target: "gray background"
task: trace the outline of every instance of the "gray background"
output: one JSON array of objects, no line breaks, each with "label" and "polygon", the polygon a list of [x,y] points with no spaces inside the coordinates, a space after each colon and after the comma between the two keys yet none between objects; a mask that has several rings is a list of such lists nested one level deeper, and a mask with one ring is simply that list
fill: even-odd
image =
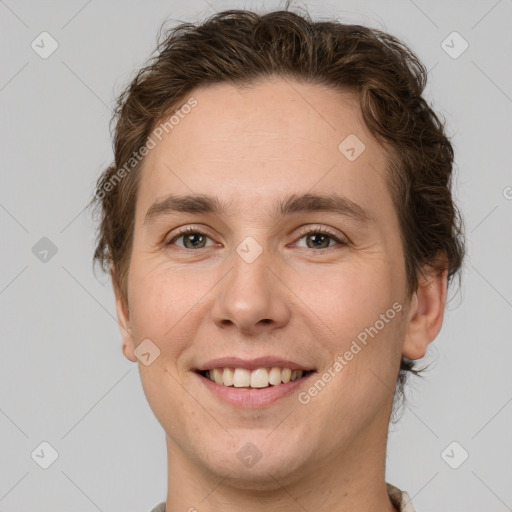
[{"label": "gray background", "polygon": [[[136,365],[122,356],[112,291],[107,278],[90,270],[95,228],[85,207],[98,174],[113,159],[108,125],[114,96],[154,50],[158,28],[165,18],[194,22],[225,8],[273,9],[283,5],[277,2],[133,1],[0,1],[1,74],[0,79],[1,164],[0,215],[1,238],[0,293],[1,314],[0,395],[0,511],[146,511],[166,498],[166,459],[164,434],[144,398]],[[512,310],[512,221],[511,126],[512,122],[511,1],[347,1],[305,3],[314,18],[330,16],[387,30],[411,46],[431,71],[427,96],[445,118],[456,149],[457,178],[455,192],[465,216],[468,250],[461,291],[450,301],[441,333],[425,359],[435,361],[425,380],[412,380],[402,421],[390,430],[387,481],[409,492],[418,512],[477,511],[497,512],[512,510],[512,438],[512,385],[510,377]],[[42,31],[48,31],[60,46],[48,59],[42,59],[30,46]],[[60,455],[48,469],[42,469],[30,456],[46,440]],[[470,45],[457,59],[447,54],[440,43],[456,30]],[[45,236],[58,248],[43,261],[38,241]],[[464,449],[470,456],[457,470],[449,466],[460,462]],[[448,40],[457,52],[462,41]],[[455,440],[455,450],[444,451]]]}]

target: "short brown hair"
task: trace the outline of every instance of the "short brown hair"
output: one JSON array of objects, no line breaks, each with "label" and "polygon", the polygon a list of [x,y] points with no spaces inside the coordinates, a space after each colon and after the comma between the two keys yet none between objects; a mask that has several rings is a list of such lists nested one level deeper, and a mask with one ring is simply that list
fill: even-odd
[{"label": "short brown hair", "polygon": [[[357,95],[364,120],[369,130],[388,151],[388,182],[400,223],[408,287],[411,293],[417,288],[418,279],[426,265],[438,270],[447,267],[449,281],[460,270],[464,251],[460,216],[451,196],[453,148],[444,131],[444,126],[422,96],[428,72],[411,50],[396,38],[377,29],[331,21],[312,21],[308,15],[291,12],[287,9],[261,15],[245,10],[229,10],[215,14],[201,24],[183,23],[165,32],[163,39],[158,45],[156,54],[119,96],[112,121],[116,121],[114,139],[115,160],[98,179],[92,203],[100,209],[100,220],[94,259],[105,271],[113,270],[115,284],[127,304],[127,278],[132,244],[140,162],[132,158],[145,144],[154,126],[175,111],[196,87],[222,82],[246,86],[266,77],[286,77],[343,91],[352,91]],[[402,357],[396,393],[402,396],[407,372],[419,374],[411,360]],[[126,173],[126,164],[131,158],[134,162]],[[440,264],[439,254],[447,258]]]}]

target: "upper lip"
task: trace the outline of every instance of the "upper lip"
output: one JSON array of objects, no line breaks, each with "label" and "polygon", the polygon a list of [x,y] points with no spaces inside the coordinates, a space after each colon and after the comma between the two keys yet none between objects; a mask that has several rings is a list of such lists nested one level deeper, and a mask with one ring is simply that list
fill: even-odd
[{"label": "upper lip", "polygon": [[292,361],[270,356],[261,357],[252,359],[243,359],[235,357],[229,357],[219,358],[208,361],[196,368],[197,371],[211,370],[217,368],[243,368],[249,370],[254,370],[260,368],[270,368],[275,367],[284,368],[288,368],[292,370],[299,370],[308,371],[313,369]]}]

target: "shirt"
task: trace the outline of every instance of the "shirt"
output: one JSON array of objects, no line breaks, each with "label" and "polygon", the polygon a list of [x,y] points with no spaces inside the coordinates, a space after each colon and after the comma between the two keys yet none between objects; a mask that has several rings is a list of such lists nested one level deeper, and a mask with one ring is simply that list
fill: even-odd
[{"label": "shirt", "polygon": [[[415,511],[410,498],[406,491],[402,491],[396,487],[388,483],[387,484],[387,488],[388,494],[393,505],[399,512],[415,512]],[[166,512],[165,508],[166,504],[164,501],[150,511],[152,512]]]}]

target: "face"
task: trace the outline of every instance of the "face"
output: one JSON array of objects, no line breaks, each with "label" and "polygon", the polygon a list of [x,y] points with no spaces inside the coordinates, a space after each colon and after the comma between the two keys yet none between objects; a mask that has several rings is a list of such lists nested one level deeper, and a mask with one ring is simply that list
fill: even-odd
[{"label": "face", "polygon": [[[350,94],[275,78],[241,89],[224,83],[196,90],[190,95],[198,102],[146,156],[141,172],[128,283],[128,304],[117,301],[119,319],[131,330],[124,332],[124,354],[136,362],[134,350],[144,339],[151,354],[160,353],[148,366],[139,361],[141,379],[149,404],[167,434],[168,448],[175,458],[211,474],[231,474],[240,481],[261,486],[271,473],[282,482],[290,477],[323,472],[339,463],[354,446],[370,448],[385,439],[394,387],[402,354],[413,355],[424,348],[416,335],[416,346],[406,343],[417,304],[406,295],[406,276],[398,221],[386,180],[386,153],[365,127],[356,100]],[[235,387],[213,382],[199,372],[223,368],[239,369],[221,373],[227,383],[234,372]],[[255,368],[303,368],[304,376],[286,383],[288,371],[270,370],[272,385],[266,386],[267,372]],[[170,196],[208,195],[212,202],[169,200]]]}]

